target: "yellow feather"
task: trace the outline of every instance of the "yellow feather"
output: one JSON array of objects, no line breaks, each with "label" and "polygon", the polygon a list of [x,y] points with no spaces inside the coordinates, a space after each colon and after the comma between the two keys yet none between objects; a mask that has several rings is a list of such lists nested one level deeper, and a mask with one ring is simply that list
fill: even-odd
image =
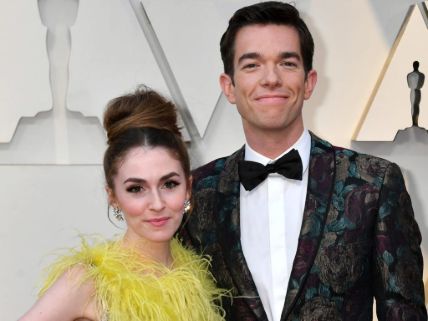
[{"label": "yellow feather", "polygon": [[81,282],[91,279],[95,283],[97,301],[100,315],[107,315],[109,321],[134,321],[138,320],[151,321],[219,321],[224,320],[224,310],[217,304],[227,291],[216,288],[213,277],[209,271],[210,261],[185,248],[174,238],[171,243],[171,249],[174,262],[171,269],[161,264],[151,261],[142,259],[141,255],[136,252],[121,246],[120,241],[100,242],[91,245],[83,238],[80,250],[71,249],[69,254],[61,257],[51,268],[47,279],[40,292],[40,296],[64,273],[76,264],[83,264],[85,268],[85,275]]}]

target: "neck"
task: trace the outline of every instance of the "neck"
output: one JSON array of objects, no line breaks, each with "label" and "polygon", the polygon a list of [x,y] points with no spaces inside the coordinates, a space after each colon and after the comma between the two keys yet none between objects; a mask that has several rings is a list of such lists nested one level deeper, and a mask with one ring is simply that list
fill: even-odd
[{"label": "neck", "polygon": [[295,144],[302,134],[304,129],[302,125],[302,127],[291,130],[269,131],[263,130],[258,132],[246,130],[244,127],[244,131],[247,142],[251,148],[262,155],[271,159],[275,159],[285,151]]},{"label": "neck", "polygon": [[162,242],[154,242],[142,239],[138,239],[133,237],[127,233],[123,239],[123,245],[128,248],[132,248],[142,255],[141,256],[162,264],[167,267],[171,267],[173,261],[171,252],[170,241]]}]

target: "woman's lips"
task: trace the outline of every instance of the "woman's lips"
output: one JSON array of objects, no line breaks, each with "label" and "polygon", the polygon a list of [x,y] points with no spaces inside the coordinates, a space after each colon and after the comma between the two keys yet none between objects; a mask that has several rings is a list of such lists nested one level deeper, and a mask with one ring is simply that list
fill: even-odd
[{"label": "woman's lips", "polygon": [[145,221],[148,223],[156,227],[161,227],[165,225],[168,221],[171,218],[167,217],[161,217],[163,218],[158,218],[147,220]]}]

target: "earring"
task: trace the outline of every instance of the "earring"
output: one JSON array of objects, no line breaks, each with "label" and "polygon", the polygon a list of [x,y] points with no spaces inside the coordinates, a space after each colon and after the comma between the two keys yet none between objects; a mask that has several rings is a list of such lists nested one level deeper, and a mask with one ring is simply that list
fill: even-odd
[{"label": "earring", "polygon": [[113,210],[115,218],[119,221],[123,221],[124,219],[123,214],[119,207],[113,207]]},{"label": "earring", "polygon": [[184,203],[183,214],[187,214],[191,209],[191,203],[189,199],[185,200]]}]

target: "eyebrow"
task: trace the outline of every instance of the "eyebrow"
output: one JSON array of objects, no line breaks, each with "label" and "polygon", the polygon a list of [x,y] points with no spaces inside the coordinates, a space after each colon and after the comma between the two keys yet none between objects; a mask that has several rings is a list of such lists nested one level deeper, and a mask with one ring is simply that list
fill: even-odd
[{"label": "eyebrow", "polygon": [[[238,62],[239,65],[243,60],[248,59],[259,59],[263,56],[259,53],[255,52],[248,52],[250,53],[245,53],[239,57]],[[301,61],[301,56],[297,52],[291,51],[287,51],[285,52],[281,52],[278,56],[282,59],[295,58],[300,61]]]},{"label": "eyebrow", "polygon": [[243,60],[248,59],[257,59],[261,57],[261,54],[260,54],[256,52],[248,52],[250,53],[245,53],[239,57],[238,62],[239,65]]},{"label": "eyebrow", "polygon": [[296,52],[283,52],[279,55],[282,59],[295,58],[300,61],[301,61],[301,55]]},{"label": "eyebrow", "polygon": [[[128,178],[122,183],[137,183],[142,184],[146,182],[146,180],[141,178],[131,177],[129,178]],[[177,177],[181,176],[179,174],[175,172],[172,172],[165,175],[160,178],[160,181],[164,181],[167,180],[172,177],[179,176]]]}]

